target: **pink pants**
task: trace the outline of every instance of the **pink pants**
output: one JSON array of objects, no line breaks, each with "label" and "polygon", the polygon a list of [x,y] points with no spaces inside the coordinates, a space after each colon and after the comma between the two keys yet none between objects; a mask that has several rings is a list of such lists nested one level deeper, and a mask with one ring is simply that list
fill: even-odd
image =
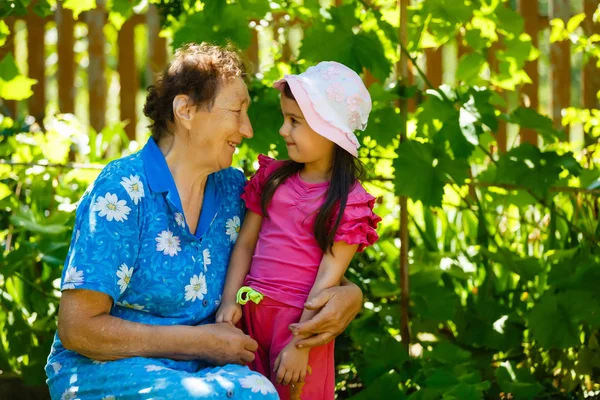
[{"label": "pink pants", "polygon": [[[265,297],[258,305],[250,301],[243,306],[242,329],[249,335],[258,342],[258,348],[255,360],[247,366],[252,370],[258,372],[269,378],[274,384],[281,399],[290,400],[290,386],[275,384],[276,374],[273,370],[275,361],[280,352],[294,337],[288,327],[291,323],[295,323],[300,320],[303,310],[279,302],[270,298]],[[327,344],[310,350],[309,363],[312,369],[312,374],[306,376],[306,383],[302,389],[301,400],[334,400],[335,382],[334,341]]]}]

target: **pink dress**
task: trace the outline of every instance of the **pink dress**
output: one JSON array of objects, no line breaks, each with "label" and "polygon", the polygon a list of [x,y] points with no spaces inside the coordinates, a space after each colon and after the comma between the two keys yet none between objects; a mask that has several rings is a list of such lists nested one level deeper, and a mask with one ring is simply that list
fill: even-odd
[{"label": "pink dress", "polygon": [[[318,209],[325,200],[329,183],[306,183],[296,173],[279,186],[272,199],[268,209],[269,218],[264,218],[249,273],[244,284],[262,293],[266,298],[257,305],[249,301],[243,308],[242,328],[259,343],[259,349],[250,368],[274,380],[273,364],[280,351],[291,341],[292,335],[288,328],[289,324],[299,321],[309,293],[314,283],[323,255],[314,236],[313,229]],[[349,194],[347,204],[334,240],[359,245],[358,252],[377,241],[376,225],[382,219],[372,212],[375,199],[357,182]],[[333,341],[327,345],[311,349],[309,363],[313,374],[308,376],[302,394],[302,400],[334,399],[335,376],[333,354]],[[262,215],[261,204],[262,188],[267,179],[283,162],[259,155],[259,169],[246,185],[243,196],[248,210]],[[275,385],[282,399],[289,399],[289,386]]]}]

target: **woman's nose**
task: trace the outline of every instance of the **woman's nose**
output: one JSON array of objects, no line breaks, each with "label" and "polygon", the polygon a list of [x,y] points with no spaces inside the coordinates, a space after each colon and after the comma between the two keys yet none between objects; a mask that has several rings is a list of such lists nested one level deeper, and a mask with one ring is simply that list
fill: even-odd
[{"label": "woman's nose", "polygon": [[239,131],[242,136],[247,139],[251,139],[253,136],[253,129],[248,114],[244,111]]}]

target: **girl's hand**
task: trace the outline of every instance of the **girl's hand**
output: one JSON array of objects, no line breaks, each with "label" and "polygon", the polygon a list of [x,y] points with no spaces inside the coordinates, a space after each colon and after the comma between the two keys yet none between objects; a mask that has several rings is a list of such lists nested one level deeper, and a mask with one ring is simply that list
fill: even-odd
[{"label": "girl's hand", "polygon": [[224,322],[229,323],[235,326],[238,323],[242,316],[242,306],[234,302],[223,302],[219,308],[216,315],[216,322],[219,323]]},{"label": "girl's hand", "polygon": [[297,349],[293,340],[280,352],[274,364],[274,371],[276,371],[276,382],[279,384],[287,385],[291,384],[304,383],[309,366],[308,365],[309,355],[310,349]]}]

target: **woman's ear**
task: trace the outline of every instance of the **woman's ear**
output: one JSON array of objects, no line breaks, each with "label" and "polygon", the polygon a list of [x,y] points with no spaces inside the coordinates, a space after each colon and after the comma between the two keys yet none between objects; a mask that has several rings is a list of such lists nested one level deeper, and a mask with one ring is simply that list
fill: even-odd
[{"label": "woman's ear", "polygon": [[192,129],[191,128],[191,123],[195,109],[195,108],[191,103],[189,96],[184,94],[180,94],[175,97],[173,101],[173,110],[175,122],[180,124],[188,130]]}]

